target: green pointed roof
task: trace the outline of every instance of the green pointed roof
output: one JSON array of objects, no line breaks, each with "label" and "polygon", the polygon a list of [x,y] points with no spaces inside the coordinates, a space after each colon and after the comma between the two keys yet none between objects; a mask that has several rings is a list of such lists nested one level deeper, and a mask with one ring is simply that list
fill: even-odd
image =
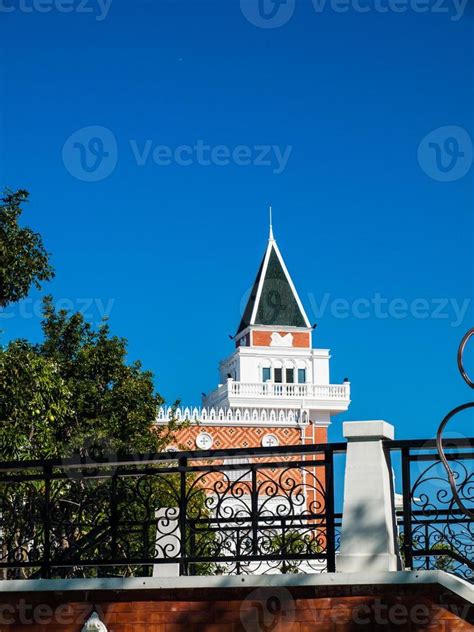
[{"label": "green pointed roof", "polygon": [[265,254],[262,261],[240,324],[237,333],[239,333],[251,325],[286,326],[306,328],[310,327],[306,314],[287,270],[276,243],[271,235]]}]

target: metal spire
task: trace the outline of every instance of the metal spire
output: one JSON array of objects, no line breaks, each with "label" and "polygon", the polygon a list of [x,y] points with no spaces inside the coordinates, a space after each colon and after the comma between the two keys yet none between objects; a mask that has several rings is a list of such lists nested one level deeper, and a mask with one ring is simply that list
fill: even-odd
[{"label": "metal spire", "polygon": [[270,204],[269,211],[269,240],[273,241],[274,239],[273,231],[272,218],[272,207]]}]

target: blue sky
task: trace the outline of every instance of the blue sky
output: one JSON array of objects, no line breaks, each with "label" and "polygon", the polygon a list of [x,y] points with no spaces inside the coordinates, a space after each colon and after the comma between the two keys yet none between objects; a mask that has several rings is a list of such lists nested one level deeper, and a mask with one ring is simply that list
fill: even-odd
[{"label": "blue sky", "polygon": [[[234,333],[267,240],[269,202],[273,204],[276,237],[311,320],[318,323],[313,345],[332,348],[332,381],[352,380],[353,403],[348,413],[335,418],[330,438],[340,439],[342,420],[383,419],[395,424],[399,438],[432,436],[443,414],[472,395],[456,372],[455,351],[465,330],[474,325],[473,292],[473,109],[474,13],[472,5],[460,15],[453,0],[430,2],[429,11],[419,12],[415,0],[348,0],[346,5],[297,0],[275,8],[275,19],[262,19],[257,0],[197,1],[188,0],[112,1],[106,15],[96,0],[70,1],[71,13],[57,0],[0,1],[0,184],[32,192],[24,220],[42,233],[58,275],[45,289],[64,305],[84,310],[96,323],[108,312],[112,331],[129,339],[130,360],[139,358],[155,375],[157,389],[170,402],[177,398],[193,404],[217,383],[217,362],[233,350],[227,334]],[[39,319],[33,314],[41,293],[32,293],[29,301],[2,314],[3,341],[16,337],[39,338]],[[453,423],[453,433],[472,436],[472,417],[466,415]]]}]

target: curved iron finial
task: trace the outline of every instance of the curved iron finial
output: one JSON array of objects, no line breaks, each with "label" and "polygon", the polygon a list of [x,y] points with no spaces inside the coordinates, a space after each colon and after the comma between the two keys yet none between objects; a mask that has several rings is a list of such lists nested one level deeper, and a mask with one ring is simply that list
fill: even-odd
[{"label": "curved iron finial", "polygon": [[[436,439],[437,449],[442,463],[447,473],[453,496],[460,509],[469,517],[474,520],[474,512],[466,507],[460,496],[457,489],[455,477],[444,452],[442,435],[449,421],[460,412],[470,408],[474,408],[474,402],[469,402],[455,408],[446,415],[442,421],[438,429]],[[464,366],[464,352],[469,339],[474,336],[474,328],[471,328],[464,336],[459,346],[457,356],[458,368],[463,379],[470,388],[474,388],[474,383],[470,378]]]},{"label": "curved iron finial", "polygon": [[464,361],[463,359],[465,348],[470,338],[474,336],[474,327],[466,333],[461,342],[458,349],[457,362],[458,360],[458,367],[462,377],[469,387],[474,389],[474,382],[470,378],[467,372],[464,367]]}]

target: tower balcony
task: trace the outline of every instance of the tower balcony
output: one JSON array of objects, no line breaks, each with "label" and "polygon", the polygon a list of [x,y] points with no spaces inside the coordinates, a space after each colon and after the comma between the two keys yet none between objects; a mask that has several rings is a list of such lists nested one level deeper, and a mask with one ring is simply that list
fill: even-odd
[{"label": "tower balcony", "polygon": [[252,383],[235,381],[229,378],[226,383],[221,385],[214,391],[203,397],[203,406],[210,407],[238,408],[243,407],[290,408],[294,409],[301,407],[312,410],[324,410],[336,413],[346,411],[350,403],[350,383],[319,385],[321,384],[278,383],[270,382]]}]

